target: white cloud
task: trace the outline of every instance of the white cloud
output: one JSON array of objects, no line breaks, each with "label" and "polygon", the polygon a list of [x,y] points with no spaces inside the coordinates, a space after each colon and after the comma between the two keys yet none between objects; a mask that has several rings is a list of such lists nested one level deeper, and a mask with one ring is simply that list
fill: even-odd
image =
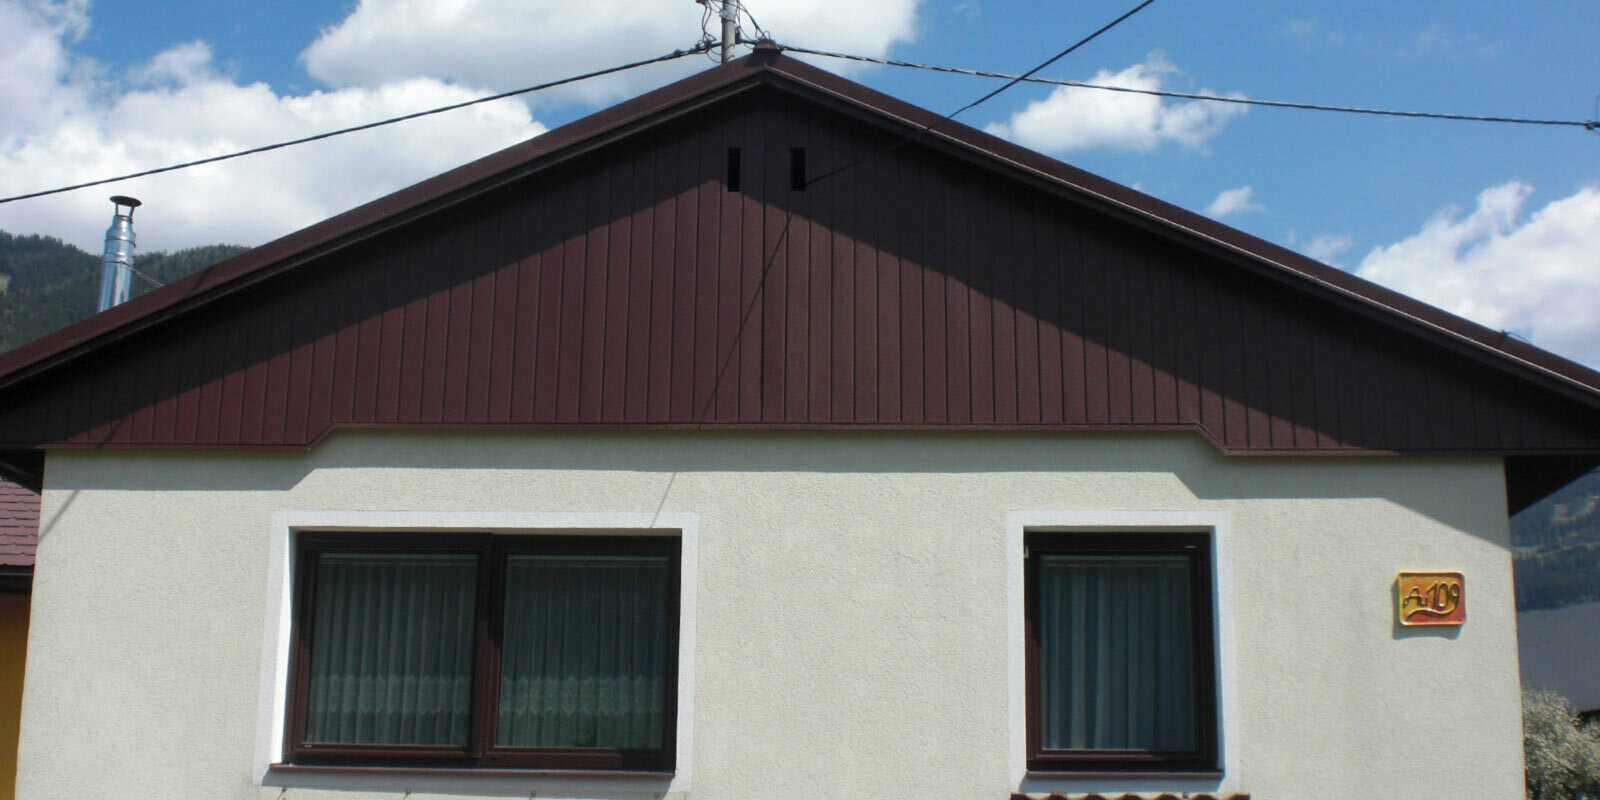
[{"label": "white cloud", "polygon": [[1320,34],[1318,20],[1293,18],[1286,21],[1280,30],[1281,35],[1297,38],[1315,38]]},{"label": "white cloud", "polygon": [[1206,213],[1213,218],[1219,218],[1232,214],[1245,211],[1263,210],[1263,206],[1252,202],[1253,187],[1247,185],[1221,191],[1208,207]]},{"label": "white cloud", "polygon": [[1280,36],[1296,39],[1315,45],[1343,46],[1348,40],[1348,36],[1342,31],[1325,29],[1318,19],[1292,18],[1285,21],[1278,32]]},{"label": "white cloud", "polygon": [[[240,84],[214,70],[209,47],[203,42],[180,43],[123,76],[110,76],[94,62],[74,55],[70,46],[88,25],[80,3],[57,4],[0,0],[0,40],[19,44],[0,50],[0,108],[0,193],[6,196],[211,156],[482,96],[486,90],[423,77],[293,96],[276,94],[264,83]],[[50,233],[97,253],[111,212],[108,194],[133,194],[146,202],[137,215],[141,250],[166,249],[219,242],[255,245],[544,131],[525,106],[514,102],[498,102],[265,154],[48,197],[0,205],[0,230]]]},{"label": "white cloud", "polygon": [[1464,58],[1488,59],[1498,55],[1502,48],[1500,43],[1488,40],[1476,33],[1456,34],[1438,22],[1432,22],[1417,34],[1410,48],[1401,51],[1403,56],[1415,58],[1434,56],[1443,56],[1457,59]]},{"label": "white cloud", "polygon": [[1594,366],[1600,366],[1600,187],[1586,187],[1570,196],[1552,201],[1523,220],[1521,211],[1534,188],[1517,180],[1483,190],[1473,211],[1463,216],[1456,208],[1447,208],[1430,219],[1418,233],[1393,244],[1372,249],[1355,271],[1362,276],[1491,327],[1516,332],[1538,345]]},{"label": "white cloud", "polygon": [[154,57],[139,75],[148,83],[186,85],[207,81],[215,77],[211,62],[212,54],[209,44],[199,40],[172,47]]},{"label": "white cloud", "polygon": [[[701,8],[686,0],[464,0],[362,0],[348,17],[324,31],[302,56],[311,75],[333,86],[367,86],[422,75],[501,89],[515,88],[691,47],[701,36]],[[888,0],[844,6],[827,0],[788,0],[754,7],[761,24],[779,42],[876,56],[886,54],[893,43],[913,38],[918,0]],[[542,93],[534,102],[602,103],[622,99],[707,66],[705,58],[696,56]],[[834,62],[829,69],[847,69],[845,62]]]},{"label": "white cloud", "polygon": [[[1008,121],[988,124],[986,131],[1034,149],[1054,153],[1094,147],[1147,151],[1169,141],[1199,150],[1233,117],[1246,112],[1242,105],[1199,101],[1173,101],[1156,96],[1059,86],[1043,99],[1033,102],[1011,116]],[[1115,73],[1101,69],[1087,83],[1151,90],[1161,89],[1164,77],[1178,71],[1159,54],[1152,54],[1145,61]],[[1213,94],[1212,90],[1202,88],[1201,93]]]},{"label": "white cloud", "polygon": [[86,0],[41,5],[16,2],[0,2],[0,40],[6,43],[0,50],[0,106],[0,146],[12,147],[18,138],[54,119],[81,111],[88,99],[83,91],[63,91],[63,82],[70,77],[75,67],[62,45],[62,41],[76,41],[87,31]]},{"label": "white cloud", "polygon": [[1309,257],[1328,264],[1334,264],[1338,255],[1353,246],[1355,242],[1351,236],[1323,234],[1313,237],[1301,251]]}]

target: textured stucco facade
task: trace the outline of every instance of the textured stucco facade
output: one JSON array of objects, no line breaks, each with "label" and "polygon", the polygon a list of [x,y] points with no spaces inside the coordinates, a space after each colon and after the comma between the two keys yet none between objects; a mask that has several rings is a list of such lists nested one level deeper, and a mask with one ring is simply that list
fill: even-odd
[{"label": "textured stucco facade", "polygon": [[[1516,642],[1503,473],[1497,458],[1224,458],[1197,437],[1183,434],[644,433],[586,434],[409,433],[341,432],[307,454],[169,453],[51,453],[47,467],[20,748],[19,797],[311,798],[428,796],[439,791],[498,796],[652,796],[653,787],[623,783],[554,784],[523,776],[496,782],[301,776],[258,782],[254,761],[260,741],[274,519],[287,511],[626,512],[694,515],[698,528],[692,775],[688,798],[1002,798],[1018,787],[1011,774],[1007,515],[1020,511],[1209,511],[1229,519],[1232,580],[1226,591],[1236,651],[1227,676],[1238,696],[1229,721],[1239,756],[1225,783],[1258,798],[1516,798],[1522,793]],[[1406,569],[1458,569],[1468,576],[1468,623],[1458,630],[1404,631],[1394,625],[1392,578]]]}]

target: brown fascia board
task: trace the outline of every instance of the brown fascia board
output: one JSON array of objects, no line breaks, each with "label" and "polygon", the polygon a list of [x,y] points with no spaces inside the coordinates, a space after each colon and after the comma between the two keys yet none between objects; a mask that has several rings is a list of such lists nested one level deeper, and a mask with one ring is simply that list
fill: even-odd
[{"label": "brown fascia board", "polygon": [[335,251],[564,162],[629,135],[762,84],[779,85],[852,112],[859,119],[898,133],[917,136],[921,143],[1031,182],[1073,201],[1109,213],[1179,243],[1211,251],[1259,275],[1326,297],[1377,322],[1458,350],[1487,365],[1528,379],[1592,408],[1600,409],[1600,372],[1218,222],[910,104],[786,56],[771,45],[759,45],[751,55],[680,80],[290,234],[0,355],[0,389],[6,389],[170,318]]}]

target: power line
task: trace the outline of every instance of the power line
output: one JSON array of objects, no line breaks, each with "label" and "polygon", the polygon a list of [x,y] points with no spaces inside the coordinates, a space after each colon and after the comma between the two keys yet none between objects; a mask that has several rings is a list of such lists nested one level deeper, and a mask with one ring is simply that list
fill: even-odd
[{"label": "power line", "polygon": [[[731,340],[731,344],[719,367],[695,424],[697,428],[702,427],[711,414],[719,395],[721,383],[741,345],[743,334],[757,304],[761,301],[778,253],[783,249],[796,211],[791,207],[786,213],[784,223],[773,243],[754,289],[742,313]],[[885,154],[944,123],[954,116],[991,98],[1008,88],[1008,84],[910,135],[882,150],[806,182],[808,187],[871,159]],[[1153,1],[1146,0],[1142,4],[1032,70],[1029,74],[1045,67],[1113,27]],[[675,471],[669,478],[656,510],[657,515],[664,507],[677,475]],[[751,23],[762,35],[767,44],[771,41],[751,15]],[[740,36],[739,43],[760,43],[747,41]],[[730,3],[736,0],[722,0]]]},{"label": "power line", "polygon": [[145,273],[130,265],[127,265],[129,270],[136,276],[141,278],[151,284],[152,288],[160,288],[163,284]]},{"label": "power line", "polygon": [[993,78],[1070,87],[1202,101],[1297,109],[1415,118],[1557,126],[1574,126],[1600,132],[1600,122],[1469,115],[1377,109],[1285,101],[1280,101],[1114,86],[1066,80],[1035,77],[1032,71],[1023,75],[919,63],[818,50],[782,44],[775,44],[780,50],[860,62],[921,69],[944,73]]},{"label": "power line", "polygon": [[749,8],[741,1],[739,5],[740,10],[748,17],[756,33],[757,40],[771,40],[771,36],[769,32],[759,25]]},{"label": "power line", "polygon": [[[777,236],[749,300],[744,309],[732,338],[733,343],[718,369],[706,401],[697,419],[696,426],[701,426],[709,416],[717,397],[721,381],[739,348],[743,333],[755,307],[762,297],[776,258],[788,236],[795,211],[791,207],[786,214],[784,223]],[[933,123],[881,150],[805,182],[809,187],[876,157],[881,156],[930,131],[962,112],[983,103],[1014,85],[1015,80],[951,113]],[[1091,41],[1155,1],[1145,0],[1136,7],[1029,71],[1030,75],[1067,55]],[[762,43],[741,39],[739,43],[757,44]],[[752,15],[751,24],[761,30]],[[737,0],[722,0],[729,3]]]},{"label": "power line", "polygon": [[958,115],[989,100],[1087,44],[1150,5],[1155,0],[1144,0],[1125,13],[1024,73],[1013,77],[1004,85],[948,114],[931,124],[925,126],[913,134],[903,137],[887,147],[862,159],[851,162],[806,182],[808,187],[854,167],[868,160],[891,152],[921,136],[932,131]]},{"label": "power line", "polygon": [[[792,207],[787,211],[783,225],[775,239],[749,300],[746,304],[732,338],[728,353],[724,356],[715,376],[705,403],[696,421],[696,427],[702,426],[709,417],[718,396],[721,382],[741,344],[743,333],[757,304],[761,301],[778,253],[782,250],[796,212]],[[961,112],[984,102],[1008,88],[1008,84],[881,150],[804,183],[809,187],[873,158],[881,156],[942,124]],[[1141,4],[1033,69],[1029,74],[1045,67],[1082,46],[1118,24],[1155,0],[1145,0]],[[762,35],[762,41],[751,41],[739,36],[738,43],[759,44],[771,44],[770,39],[750,14],[751,23]],[[657,510],[666,502],[665,492]],[[669,479],[667,491],[671,488],[673,479]],[[721,0],[726,3],[738,0]]]},{"label": "power line", "polygon": [[704,47],[704,52],[708,60],[712,63],[719,63],[719,57],[712,49],[718,45],[717,38],[710,31],[710,21],[717,12],[712,2],[696,0],[703,8],[701,26],[702,35],[697,43],[696,47]]},{"label": "power line", "polygon": [[471,100],[395,117],[221,155],[68,186],[0,198],[0,204],[45,196],[223,161],[375,128],[484,103],[530,93],[653,64],[669,61],[708,50],[716,46],[715,42],[701,42],[687,50],[676,50],[668,54]]},{"label": "power line", "polygon": [[1066,56],[1132,16],[1151,4],[1155,0],[1146,0],[1117,18],[1071,46],[1019,76],[1014,77],[1004,85],[948,115],[947,119],[987,101]]}]

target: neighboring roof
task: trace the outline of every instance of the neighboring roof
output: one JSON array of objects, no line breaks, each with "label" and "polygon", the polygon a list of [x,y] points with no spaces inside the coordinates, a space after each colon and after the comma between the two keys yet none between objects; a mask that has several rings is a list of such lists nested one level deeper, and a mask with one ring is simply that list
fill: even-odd
[{"label": "neighboring roof", "polygon": [[30,567],[34,566],[39,525],[40,495],[13,482],[0,478],[0,567]]},{"label": "neighboring roof", "polygon": [[[968,261],[945,266],[945,251],[906,255],[917,246],[868,207],[847,212],[836,181],[800,197],[750,191],[699,225],[722,242],[676,244],[708,286],[667,284],[685,271],[655,273],[650,251],[629,252],[628,223],[657,224],[628,204],[699,178],[705,147],[668,152],[687,118],[729,143],[749,134],[694,115],[773,90],[860,124],[848,130],[795,115],[782,131],[811,131],[818,149],[888,142],[937,122],[940,117],[764,48],[753,55],[680,81],[297,232],[0,356],[1,442],[12,471],[27,479],[39,471],[38,447],[306,447],[336,426],[384,425],[929,426],[1196,429],[1228,453],[1483,453],[1511,455],[1514,508],[1600,458],[1600,373],[1159,200],[951,121],[861,171],[905,193],[933,196],[958,184],[983,231],[923,231],[938,236],[967,236]],[[1039,273],[1048,237],[1060,235],[1092,251],[1080,285],[1122,298],[1123,306],[1065,320],[1066,279]],[[927,380],[866,404],[853,384],[885,376],[853,374],[870,356],[838,349],[857,323],[891,336],[870,358],[898,357],[894,381]],[[812,236],[839,234],[853,261],[761,250],[787,212],[822,216]],[[883,276],[908,292],[849,318],[836,297],[885,267],[855,257],[876,248],[907,273]],[[525,297],[494,293],[497,275],[523,288],[541,273],[540,298],[565,326],[549,335],[516,313]],[[634,180],[625,159],[584,161],[589,154],[654,147],[652,182]],[[1078,209],[1016,212],[996,179]],[[589,184],[552,201],[533,176],[571,176],[576,164]],[[459,391],[430,411],[401,369]],[[533,241],[529,227],[589,228],[573,246]],[[780,257],[792,264],[794,293],[779,272],[761,304],[745,301]],[[938,318],[922,312],[923,287],[942,292],[963,292]],[[678,365],[678,326],[694,341],[681,382],[660,371]],[[567,280],[540,269],[534,247],[548,244]],[[360,405],[387,378],[404,398]],[[606,280],[608,242],[613,275],[635,268],[637,286]],[[546,417],[526,394],[538,387],[553,404]],[[281,304],[269,314],[256,293],[257,286]],[[1081,350],[1078,363],[1056,350],[1071,341]],[[1089,394],[1076,410],[1062,391]],[[968,368],[959,385],[934,384]],[[760,334],[744,343],[744,321]]]}]

